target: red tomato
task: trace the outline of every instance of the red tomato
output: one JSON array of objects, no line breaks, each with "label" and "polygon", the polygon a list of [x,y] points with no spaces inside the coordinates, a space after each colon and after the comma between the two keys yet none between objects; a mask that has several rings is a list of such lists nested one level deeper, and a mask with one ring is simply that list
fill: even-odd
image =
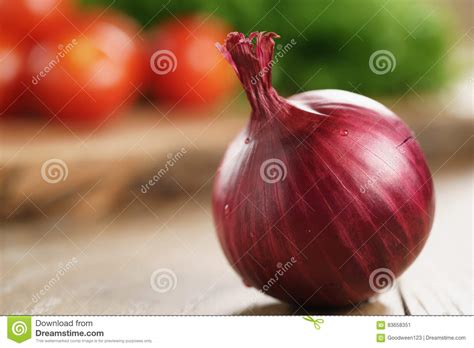
[{"label": "red tomato", "polygon": [[37,40],[42,36],[59,29],[65,22],[69,21],[69,17],[73,11],[72,0],[0,0],[0,23],[6,27],[11,34],[14,34],[21,39],[30,39],[33,37]]},{"label": "red tomato", "polygon": [[136,38],[139,28],[127,20],[117,15],[110,15],[108,11],[106,16],[90,15],[75,23],[73,28],[61,28],[60,33],[41,42],[32,48],[28,61],[28,71],[31,78],[31,89],[41,110],[50,116],[55,116],[69,123],[97,123],[111,116],[135,99],[143,74],[143,50],[140,43]]},{"label": "red tomato", "polygon": [[24,69],[26,62],[26,53],[23,46],[17,43],[16,41],[4,36],[0,36],[0,115],[3,115],[11,110],[14,105],[21,97],[24,91],[22,80]]},{"label": "red tomato", "polygon": [[196,16],[190,16],[178,20],[174,19],[159,26],[152,42],[153,51],[149,53],[151,80],[152,89],[157,98],[171,104],[181,106],[190,106],[207,105],[227,96],[232,92],[237,81],[234,73],[215,46],[215,42],[223,42],[230,29],[219,20]]}]

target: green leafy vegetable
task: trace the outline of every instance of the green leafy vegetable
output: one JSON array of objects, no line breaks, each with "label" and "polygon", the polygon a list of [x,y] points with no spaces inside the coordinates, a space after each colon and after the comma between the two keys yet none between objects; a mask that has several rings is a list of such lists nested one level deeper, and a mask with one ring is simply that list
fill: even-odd
[{"label": "green leafy vegetable", "polygon": [[[274,67],[274,84],[280,91],[287,93],[324,88],[339,88],[370,95],[391,95],[403,93],[413,88],[416,92],[439,88],[449,78],[449,51],[454,42],[452,38],[452,29],[446,9],[431,2],[404,0],[279,0],[228,0],[224,1],[210,0],[167,1],[147,0],[133,1],[127,0],[116,0],[112,5],[130,14],[147,27],[170,17],[196,12],[211,13],[226,20],[238,31],[273,31],[280,34],[279,47],[283,47],[290,42],[296,42],[289,50],[284,52]],[[369,67],[370,56],[380,50],[390,51],[395,59],[393,71],[377,75]],[[111,4],[112,0],[82,0],[88,4]]]}]

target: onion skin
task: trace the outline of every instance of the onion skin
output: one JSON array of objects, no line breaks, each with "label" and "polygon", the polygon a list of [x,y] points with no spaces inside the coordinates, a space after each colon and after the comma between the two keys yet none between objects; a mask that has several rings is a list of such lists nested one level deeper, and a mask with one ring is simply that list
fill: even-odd
[{"label": "onion skin", "polygon": [[[382,268],[389,269],[396,278],[410,266],[423,248],[431,229],[434,213],[434,195],[432,179],[422,152],[411,131],[400,118],[381,104],[364,96],[341,90],[322,90],[307,92],[284,99],[271,87],[271,72],[265,73],[255,84],[251,79],[270,63],[274,46],[275,33],[253,33],[248,39],[239,33],[230,33],[221,51],[237,72],[252,107],[250,121],[228,148],[214,181],[213,210],[218,237],[227,258],[245,283],[283,301],[301,306],[339,306],[362,302],[378,292],[371,280],[372,273]],[[291,267],[274,281],[277,270],[292,258]],[[256,37],[256,46],[250,41]]]}]

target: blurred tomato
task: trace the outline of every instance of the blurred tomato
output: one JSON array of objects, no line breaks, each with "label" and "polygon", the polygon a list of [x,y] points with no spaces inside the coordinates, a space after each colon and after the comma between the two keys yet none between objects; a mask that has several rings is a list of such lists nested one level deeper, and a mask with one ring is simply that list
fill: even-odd
[{"label": "blurred tomato", "polygon": [[31,77],[31,90],[40,109],[50,116],[55,116],[69,123],[97,123],[111,116],[134,100],[143,75],[144,52],[140,41],[135,37],[140,30],[133,22],[117,14],[110,14],[110,9],[106,15],[90,14],[74,21],[74,25],[56,31],[56,35],[47,38],[33,47],[28,58],[28,72]]},{"label": "blurred tomato", "polygon": [[26,55],[25,48],[14,40],[13,39],[2,34],[0,37],[0,115],[3,115],[11,110],[14,105],[20,98],[24,92],[24,88],[22,84],[22,79],[26,62]]},{"label": "blurred tomato", "polygon": [[227,96],[232,92],[237,81],[234,73],[215,46],[215,42],[223,42],[229,30],[225,24],[217,19],[207,18],[199,16],[192,16],[169,21],[159,26],[152,41],[153,51],[149,52],[151,81],[151,87],[156,97],[166,102],[180,106],[190,106],[207,105]]},{"label": "blurred tomato", "polygon": [[0,22],[10,33],[15,35],[21,39],[29,40],[30,39],[39,39],[43,36],[56,31],[65,23],[69,21],[69,17],[73,11],[73,0],[0,0]]}]

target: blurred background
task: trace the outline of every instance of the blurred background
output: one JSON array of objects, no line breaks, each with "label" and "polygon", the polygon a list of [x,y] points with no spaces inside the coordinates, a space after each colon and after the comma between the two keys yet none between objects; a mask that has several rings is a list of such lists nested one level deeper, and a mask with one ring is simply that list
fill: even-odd
[{"label": "blurred background", "polygon": [[[121,0],[0,0],[0,220],[0,312],[46,314],[288,314],[301,312],[301,308],[291,308],[242,285],[223,256],[214,233],[210,203],[213,177],[226,147],[248,120],[250,109],[234,72],[214,46],[230,32],[275,31],[278,35],[272,76],[275,88],[285,96],[316,89],[335,88],[361,93],[384,103],[409,124],[426,155],[435,180],[437,196],[437,211],[432,236],[416,264],[403,276],[397,291],[370,302],[335,312],[357,314],[472,314],[472,233],[473,75],[473,2],[469,0],[317,0],[234,0],[142,1]],[[170,285],[157,289],[157,278],[163,270]],[[452,255],[440,261],[439,255]]]}]

